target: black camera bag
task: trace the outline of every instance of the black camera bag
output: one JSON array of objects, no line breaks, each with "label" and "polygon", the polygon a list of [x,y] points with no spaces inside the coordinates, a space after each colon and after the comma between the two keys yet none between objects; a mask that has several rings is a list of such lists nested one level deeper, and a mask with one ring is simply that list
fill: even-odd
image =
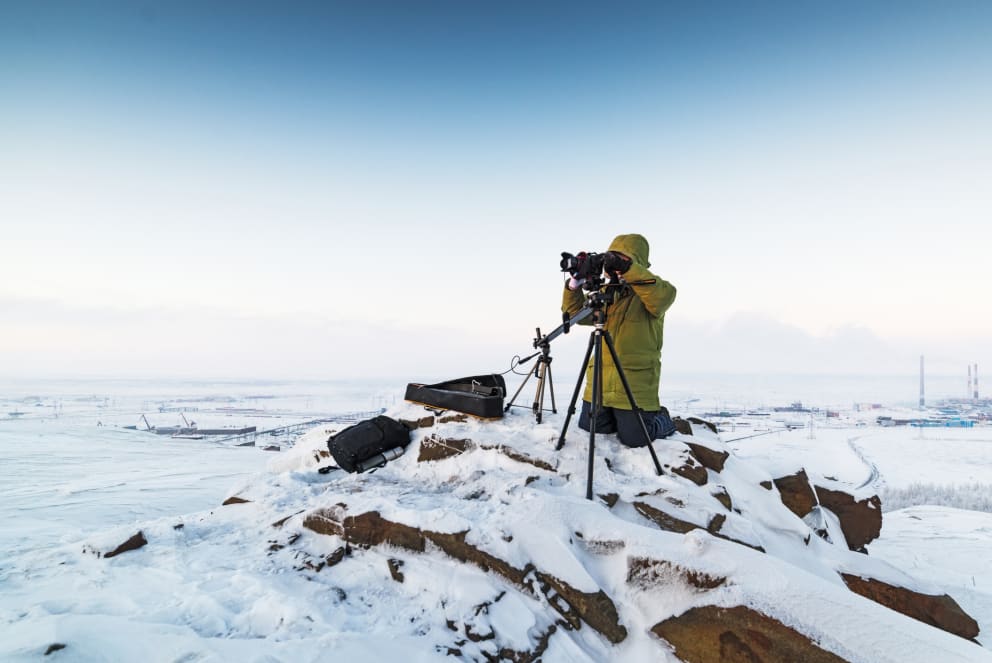
[{"label": "black camera bag", "polygon": [[[410,431],[405,425],[389,417],[380,415],[353,425],[330,437],[327,442],[330,453],[339,467],[350,473],[362,470],[360,465],[364,462],[396,447],[404,448],[410,444]],[[381,464],[385,464],[384,458]]]},{"label": "black camera bag", "polygon": [[502,375],[491,374],[465,377],[429,385],[418,383],[411,383],[406,386],[405,400],[427,406],[439,410],[452,410],[484,419],[499,419],[503,417],[503,403],[506,392],[506,386]]}]

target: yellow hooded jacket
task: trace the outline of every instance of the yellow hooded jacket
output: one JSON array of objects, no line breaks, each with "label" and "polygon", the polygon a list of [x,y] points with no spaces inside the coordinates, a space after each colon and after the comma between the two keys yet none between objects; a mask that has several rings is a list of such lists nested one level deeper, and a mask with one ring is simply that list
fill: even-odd
[{"label": "yellow hooded jacket", "polygon": [[[632,259],[632,265],[622,277],[627,281],[656,280],[652,285],[631,286],[623,290],[607,308],[607,319],[605,328],[613,338],[615,347],[637,405],[647,412],[660,410],[659,393],[661,351],[663,343],[664,315],[676,298],[676,287],[648,271],[649,244],[643,236],[638,234],[618,235],[610,245],[608,251],[619,251]],[[603,406],[628,410],[631,406],[609,352],[604,343],[603,352]],[[582,290],[571,291],[566,287],[563,294],[562,310],[572,316],[584,307],[585,298]],[[592,356],[587,367],[584,400],[592,402],[593,361]],[[590,317],[579,324],[591,324]]]}]

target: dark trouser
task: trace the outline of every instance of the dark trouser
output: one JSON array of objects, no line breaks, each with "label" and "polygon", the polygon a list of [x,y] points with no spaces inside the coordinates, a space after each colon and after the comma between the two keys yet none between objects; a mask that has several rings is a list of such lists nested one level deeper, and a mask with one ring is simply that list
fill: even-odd
[{"label": "dark trouser", "polygon": [[[600,410],[597,420],[596,433],[611,434],[616,433],[621,443],[629,447],[642,447],[647,445],[642,428],[634,411],[605,407]],[[651,440],[665,438],[676,431],[676,427],[666,408],[662,407],[658,412],[642,412],[643,419]],[[591,403],[583,400],[578,423],[578,427],[586,431],[590,431],[591,409]]]}]

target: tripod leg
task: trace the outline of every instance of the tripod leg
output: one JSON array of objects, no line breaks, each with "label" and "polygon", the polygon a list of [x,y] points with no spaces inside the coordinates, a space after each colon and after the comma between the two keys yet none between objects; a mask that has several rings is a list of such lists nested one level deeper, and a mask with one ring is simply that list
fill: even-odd
[{"label": "tripod leg", "polygon": [[539,365],[535,365],[534,368],[529,371],[516,392],[504,408],[504,413],[509,411],[509,410],[513,405],[514,402],[522,391],[525,385],[531,376],[531,375],[535,373]]},{"label": "tripod leg", "polygon": [[610,336],[609,332],[604,330],[603,335],[629,402],[633,411],[637,414],[637,418],[641,426],[642,431],[647,442],[647,447],[653,460],[657,475],[661,476],[663,472],[660,463],[652,445],[652,440],[643,418],[643,413],[636,403],[613,343],[612,337]]},{"label": "tripod leg", "polygon": [[547,366],[547,380],[551,398],[552,411],[555,415],[557,412],[555,401],[554,389],[552,376],[550,366],[550,362]]},{"label": "tripod leg", "polygon": [[535,397],[532,408],[536,418],[536,423],[541,424],[543,416],[543,407],[545,382],[547,366],[540,358],[537,373],[538,377]]},{"label": "tripod leg", "polygon": [[564,445],[566,434],[570,421],[576,410],[576,404],[578,397],[585,375],[587,365],[592,354],[595,341],[594,335],[591,334],[586,352],[580,368],[579,376],[567,411],[567,415],[558,441],[555,449],[557,451],[562,449]]},{"label": "tripod leg", "polygon": [[595,348],[592,396],[591,418],[589,440],[586,496],[588,500],[593,500],[593,481],[595,450],[595,437],[602,401],[602,329],[597,329],[593,334]]}]

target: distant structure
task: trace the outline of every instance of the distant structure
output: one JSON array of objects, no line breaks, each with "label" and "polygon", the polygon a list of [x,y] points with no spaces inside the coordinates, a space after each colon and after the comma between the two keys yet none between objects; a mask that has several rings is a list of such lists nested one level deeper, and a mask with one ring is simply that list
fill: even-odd
[{"label": "distant structure", "polygon": [[919,405],[920,410],[925,408],[924,378],[924,357],[922,354],[920,357],[920,382]]},{"label": "distant structure", "polygon": [[967,386],[966,397],[972,395],[973,391],[972,384],[972,365],[968,364],[968,379]]},{"label": "distant structure", "polygon": [[974,400],[979,400],[978,375],[978,366],[977,362],[974,366],[974,378],[973,389],[974,387],[973,396]]}]

